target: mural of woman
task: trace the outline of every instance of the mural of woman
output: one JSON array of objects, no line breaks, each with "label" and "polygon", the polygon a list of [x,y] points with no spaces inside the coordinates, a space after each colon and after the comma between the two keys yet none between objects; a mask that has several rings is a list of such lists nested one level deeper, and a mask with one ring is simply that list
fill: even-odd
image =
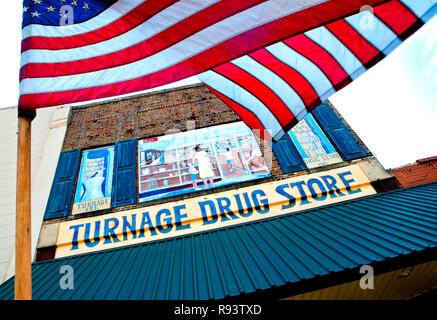
[{"label": "mural of woman", "polygon": [[103,174],[103,169],[97,171],[91,176],[86,180],[83,183],[83,188],[84,192],[81,198],[81,202],[94,200],[104,198],[104,195],[102,191],[102,185],[105,180],[105,178]]},{"label": "mural of woman", "polygon": [[213,179],[214,175],[210,161],[209,157],[205,150],[200,150],[200,146],[196,146],[194,150],[195,150],[196,153],[194,159],[198,161],[199,173],[200,179],[202,179],[206,190],[207,189],[209,188],[209,184],[211,184],[211,187],[214,187]]}]

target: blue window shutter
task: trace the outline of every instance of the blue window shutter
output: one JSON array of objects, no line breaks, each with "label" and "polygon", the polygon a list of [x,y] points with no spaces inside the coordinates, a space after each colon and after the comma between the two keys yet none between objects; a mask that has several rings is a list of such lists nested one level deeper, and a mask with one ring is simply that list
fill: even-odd
[{"label": "blue window shutter", "polygon": [[136,203],[136,143],[137,143],[136,139],[131,139],[118,142],[115,144],[114,161],[114,168],[112,192],[111,206],[115,207],[132,204]]},{"label": "blue window shutter", "polygon": [[74,189],[74,185],[80,159],[81,149],[70,150],[72,151],[61,152],[51,189],[44,217],[45,220],[68,216],[70,211],[71,203]]},{"label": "blue window shutter", "polygon": [[283,173],[289,173],[293,172],[307,169],[307,168],[299,152],[288,134],[285,134],[283,137],[272,145],[272,149],[279,164],[281,168]]},{"label": "blue window shutter", "polygon": [[311,112],[337,147],[342,154],[346,160],[351,160],[367,156],[367,153],[363,147],[359,144],[357,140],[345,125],[328,104],[324,103]]}]

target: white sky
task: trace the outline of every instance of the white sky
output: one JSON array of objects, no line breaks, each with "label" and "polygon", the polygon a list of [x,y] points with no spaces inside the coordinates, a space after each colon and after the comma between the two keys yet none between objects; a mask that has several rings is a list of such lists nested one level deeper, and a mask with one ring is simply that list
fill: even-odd
[{"label": "white sky", "polygon": [[[331,101],[379,160],[385,168],[392,168],[413,162],[418,159],[437,155],[437,17],[435,17],[393,53],[354,82],[331,97]],[[20,52],[22,0],[3,0],[0,16],[0,26],[2,42],[0,65],[1,74],[0,85],[1,93],[0,108],[17,105],[18,96],[18,79]],[[178,82],[178,85],[193,83],[196,79]]]}]

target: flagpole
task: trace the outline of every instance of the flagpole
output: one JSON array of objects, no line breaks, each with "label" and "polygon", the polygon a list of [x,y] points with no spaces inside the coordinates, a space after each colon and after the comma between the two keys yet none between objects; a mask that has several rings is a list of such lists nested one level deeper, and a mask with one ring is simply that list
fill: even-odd
[{"label": "flagpole", "polygon": [[32,300],[31,249],[31,123],[35,116],[35,112],[31,110],[27,110],[18,108],[18,132],[17,155],[16,208],[16,221],[15,264],[15,300]]}]

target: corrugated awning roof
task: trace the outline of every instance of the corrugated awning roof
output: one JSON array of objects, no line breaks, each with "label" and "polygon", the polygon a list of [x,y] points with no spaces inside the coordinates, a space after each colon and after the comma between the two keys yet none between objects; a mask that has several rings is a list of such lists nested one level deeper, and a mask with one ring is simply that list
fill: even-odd
[{"label": "corrugated awning roof", "polygon": [[[422,186],[385,193],[307,211],[221,229],[138,245],[41,262],[33,263],[33,299],[160,299],[217,299],[298,282],[302,280],[399,256],[437,246],[437,182]],[[74,270],[74,290],[62,290],[58,282],[62,276],[59,271],[62,265],[70,265]],[[13,299],[14,280],[12,277],[0,287],[0,299]]]}]

